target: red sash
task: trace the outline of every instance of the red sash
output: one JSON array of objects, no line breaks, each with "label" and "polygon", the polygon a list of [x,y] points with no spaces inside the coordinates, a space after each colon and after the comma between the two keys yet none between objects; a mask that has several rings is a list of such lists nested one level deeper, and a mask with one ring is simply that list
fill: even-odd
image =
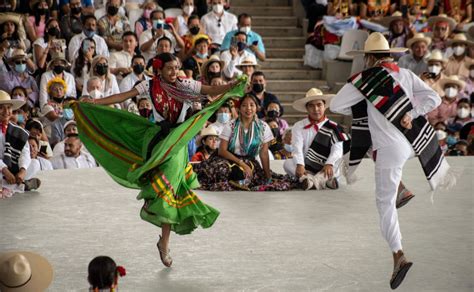
[{"label": "red sash", "polygon": [[160,79],[158,77],[154,77],[151,82],[152,82],[150,93],[153,104],[156,111],[165,119],[174,125],[176,123],[180,115],[181,111],[183,107],[183,103],[180,102],[172,98],[169,98],[167,94],[163,89],[161,85]]}]

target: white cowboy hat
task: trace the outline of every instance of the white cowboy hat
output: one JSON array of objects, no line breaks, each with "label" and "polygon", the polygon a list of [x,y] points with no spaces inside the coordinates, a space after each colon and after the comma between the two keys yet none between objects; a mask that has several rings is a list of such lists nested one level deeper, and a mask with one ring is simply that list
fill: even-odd
[{"label": "white cowboy hat", "polygon": [[399,11],[395,11],[391,16],[387,16],[377,21],[376,22],[389,29],[390,29],[390,26],[393,21],[403,21],[403,17],[401,12]]},{"label": "white cowboy hat", "polygon": [[457,75],[450,75],[452,76],[448,76],[439,80],[439,84],[441,88],[443,88],[448,84],[454,84],[460,87],[459,91],[461,91],[464,89],[465,83],[465,82],[460,79]]},{"label": "white cowboy hat", "polygon": [[200,137],[201,135],[201,140],[208,136],[219,136],[217,132],[214,128],[214,127],[209,126],[201,130]]},{"label": "white cowboy hat", "polygon": [[53,278],[53,268],[46,258],[31,252],[19,251],[0,254],[0,290],[4,292],[16,292],[39,291],[45,291],[51,283]]},{"label": "white cowboy hat", "polygon": [[459,34],[455,34],[453,38],[446,43],[448,44],[446,45],[451,46],[456,43],[461,43],[467,45],[465,46],[472,45],[474,44],[474,43],[467,40],[466,35],[463,33],[457,33]]},{"label": "white cowboy hat", "polygon": [[16,110],[23,106],[25,103],[25,101],[24,100],[16,99],[11,99],[10,95],[6,92],[2,90],[0,90],[0,105],[3,104],[11,104],[12,106],[12,110]]},{"label": "white cowboy hat", "polygon": [[384,35],[378,32],[374,32],[369,35],[366,41],[364,46],[364,50],[360,50],[350,51],[346,53],[349,56],[354,56],[369,53],[402,53],[407,51],[407,48],[390,48],[389,44],[387,40]]},{"label": "white cowboy hat", "polygon": [[241,69],[242,66],[251,66],[260,67],[259,63],[258,65],[255,56],[252,55],[245,58],[241,61],[239,65],[237,65],[235,66],[239,69]]},{"label": "white cowboy hat", "polygon": [[430,55],[428,59],[427,58],[427,62],[434,61],[438,61],[443,63],[443,65],[446,65],[448,61],[448,60],[444,58],[442,52],[439,50],[433,50]]},{"label": "white cowboy hat", "polygon": [[421,41],[426,43],[426,44],[428,47],[431,43],[431,38],[426,36],[422,33],[415,33],[413,37],[409,39],[408,40],[406,44],[407,44],[407,47],[411,48],[411,46],[417,42]]},{"label": "white cowboy hat", "polygon": [[13,50],[12,55],[8,60],[10,62],[12,62],[16,60],[21,59],[23,60],[26,59],[27,55],[23,49],[18,48]]},{"label": "white cowboy hat", "polygon": [[449,17],[445,14],[440,14],[437,16],[433,16],[429,18],[428,19],[428,24],[431,28],[439,22],[447,22],[449,27],[450,27],[450,32],[452,32],[456,26],[457,24],[457,23],[453,18]]},{"label": "white cowboy hat", "polygon": [[309,102],[316,100],[323,100],[325,103],[328,107],[331,100],[335,95],[333,94],[323,94],[323,93],[320,89],[316,88],[311,88],[306,94],[304,98],[294,101],[292,105],[294,109],[300,112],[307,112],[306,105]]}]

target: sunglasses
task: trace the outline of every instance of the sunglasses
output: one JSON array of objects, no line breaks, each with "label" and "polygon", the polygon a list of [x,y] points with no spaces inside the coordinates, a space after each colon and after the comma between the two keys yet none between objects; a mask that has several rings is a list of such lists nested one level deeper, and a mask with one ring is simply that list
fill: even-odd
[{"label": "sunglasses", "polygon": [[217,26],[220,27],[221,27],[221,20],[219,17]]},{"label": "sunglasses", "polygon": [[14,63],[18,65],[25,64],[26,64],[26,61],[15,61]]}]

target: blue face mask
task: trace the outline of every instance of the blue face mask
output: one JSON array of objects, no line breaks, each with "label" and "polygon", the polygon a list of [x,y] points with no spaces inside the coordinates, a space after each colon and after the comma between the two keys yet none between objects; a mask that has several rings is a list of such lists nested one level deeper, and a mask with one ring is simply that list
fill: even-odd
[{"label": "blue face mask", "polygon": [[86,37],[91,38],[95,35],[95,31],[93,30],[89,30],[85,29],[84,31],[84,35],[85,33]]},{"label": "blue face mask", "polygon": [[217,116],[217,121],[223,124],[227,123],[230,119],[230,114],[228,113],[218,113]]},{"label": "blue face mask", "polygon": [[457,141],[455,137],[453,136],[448,136],[446,139],[446,144],[447,142],[448,146],[452,146],[452,145],[456,144]]},{"label": "blue face mask", "polygon": [[284,149],[288,152],[292,153],[293,151],[293,146],[290,144],[284,144]]},{"label": "blue face mask", "polygon": [[15,71],[18,73],[24,73],[26,70],[26,64],[15,64]]},{"label": "blue face mask", "polygon": [[18,114],[16,115],[17,121],[18,124],[23,124],[25,121],[24,116],[22,114]]},{"label": "blue face mask", "polygon": [[206,59],[208,55],[207,53],[203,54],[202,54],[198,52],[196,54],[197,57],[202,59]]},{"label": "blue face mask", "polygon": [[63,110],[63,115],[66,120],[72,120],[74,118],[74,114],[72,109],[68,108],[67,108]]}]

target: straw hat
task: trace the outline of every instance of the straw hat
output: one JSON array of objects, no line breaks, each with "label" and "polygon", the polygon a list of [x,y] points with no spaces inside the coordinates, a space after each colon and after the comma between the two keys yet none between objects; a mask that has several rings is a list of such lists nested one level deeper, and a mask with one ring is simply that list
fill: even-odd
[{"label": "straw hat", "polygon": [[219,136],[217,132],[214,128],[214,127],[209,126],[201,130],[201,135],[200,133],[201,139],[201,140],[205,139],[208,136]]},{"label": "straw hat", "polygon": [[325,102],[326,106],[328,106],[331,100],[335,95],[333,94],[323,94],[321,90],[316,88],[311,88],[306,94],[304,98],[294,101],[292,105],[295,110],[302,112],[307,112],[306,105],[309,102],[316,100],[322,100]]},{"label": "straw hat", "polygon": [[401,12],[400,11],[396,11],[390,16],[383,17],[383,18],[378,21],[377,22],[383,26],[389,28],[390,28],[391,23],[395,21],[403,21],[403,17]]},{"label": "straw hat", "polygon": [[372,32],[369,36],[366,41],[364,46],[364,50],[358,50],[350,51],[346,53],[349,56],[354,56],[362,54],[371,53],[402,53],[407,51],[407,48],[390,48],[389,44],[386,38],[381,33],[377,32]]},{"label": "straw hat", "polygon": [[453,84],[457,85],[460,89],[459,91],[463,90],[465,85],[465,82],[460,79],[459,78],[457,75],[453,75],[440,79],[439,83],[441,88],[443,88],[448,84]]},{"label": "straw hat", "polygon": [[51,284],[53,277],[53,270],[51,264],[43,257],[35,253],[23,251],[17,251],[15,252],[8,252],[0,255],[0,290],[4,292],[10,292],[45,291],[47,287]]},{"label": "straw hat", "polygon": [[19,59],[23,60],[26,59],[27,55],[24,51],[23,49],[18,48],[13,50],[12,55],[8,60],[10,62],[14,62],[14,61]]},{"label": "straw hat", "polygon": [[25,103],[25,101],[24,100],[16,99],[11,99],[10,95],[6,92],[2,90],[0,90],[0,105],[3,104],[11,104],[12,106],[12,110],[16,110],[23,106]]},{"label": "straw hat", "polygon": [[436,24],[439,22],[447,22],[451,32],[454,30],[457,24],[457,23],[453,18],[449,17],[445,14],[440,14],[437,16],[433,16],[429,18],[428,19],[428,25],[433,28],[435,24]]},{"label": "straw hat", "polygon": [[411,46],[417,42],[421,41],[426,43],[426,44],[428,47],[431,43],[431,38],[426,36],[422,33],[415,33],[414,36],[407,41],[407,47],[411,48]]},{"label": "straw hat", "polygon": [[201,72],[207,72],[208,67],[209,67],[212,63],[217,62],[221,65],[220,66],[221,69],[222,71],[225,65],[225,62],[220,59],[219,56],[215,55],[211,55],[208,60],[203,63],[201,67]]},{"label": "straw hat", "polygon": [[53,52],[51,56],[51,60],[48,62],[47,67],[48,68],[50,68],[51,64],[57,60],[59,60],[63,61],[66,67],[68,67],[71,65],[67,60],[64,52]]},{"label": "straw hat", "polygon": [[447,43],[448,46],[451,46],[456,43],[462,43],[460,44],[470,45],[474,44],[474,43],[471,42],[467,40],[466,35],[463,33],[457,33],[459,34],[455,34],[455,36],[450,40]]},{"label": "straw hat", "polygon": [[239,65],[236,65],[237,68],[240,69],[244,66],[251,66],[260,67],[259,63],[258,65],[256,59],[253,55],[251,55],[241,60],[241,61]]},{"label": "straw hat", "polygon": [[444,58],[442,52],[439,50],[433,50],[430,55],[427,61],[427,62],[434,61],[438,61],[443,63],[443,65],[446,65],[448,61],[448,60]]}]

